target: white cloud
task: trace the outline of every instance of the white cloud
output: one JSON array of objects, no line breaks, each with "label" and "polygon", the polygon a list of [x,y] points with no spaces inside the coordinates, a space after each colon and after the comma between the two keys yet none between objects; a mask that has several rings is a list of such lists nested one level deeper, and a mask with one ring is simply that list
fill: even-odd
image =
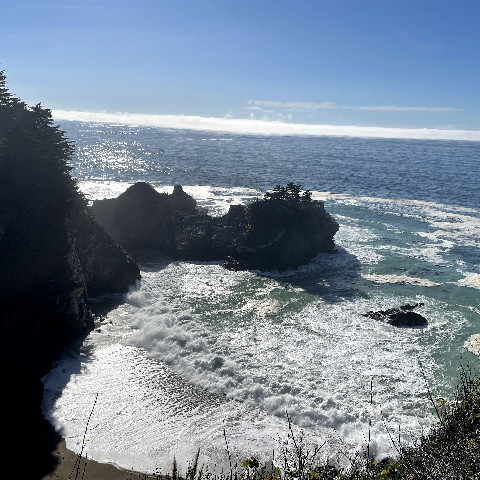
[{"label": "white cloud", "polygon": [[370,106],[355,106],[341,105],[343,106],[340,108],[358,110],[381,111],[428,111],[432,112],[441,111],[458,111],[463,109],[459,109],[451,107],[427,107],[423,106],[405,107],[394,105]]},{"label": "white cloud", "polygon": [[167,128],[254,134],[277,135],[341,136],[388,138],[459,140],[480,141],[480,131],[431,129],[415,129],[376,127],[344,126],[305,124],[289,123],[278,121],[270,121],[255,119],[242,119],[207,117],[180,115],[157,115],[122,113],[102,113],[56,110],[52,111],[54,119],[90,122],[98,122]]},{"label": "white cloud", "polygon": [[364,106],[343,105],[337,104],[334,102],[326,102],[318,103],[294,101],[290,102],[258,100],[249,100],[247,104],[255,106],[249,108],[252,108],[261,106],[268,107],[303,109],[315,110],[318,109],[338,109],[336,108],[355,110],[380,111],[428,111],[432,112],[445,111],[458,111],[463,109],[461,109],[450,107],[437,107],[415,106],[408,106],[404,107],[396,105]]},{"label": "white cloud", "polygon": [[284,108],[305,109],[333,109],[338,107],[334,102],[324,102],[320,103],[306,102],[295,101],[289,102],[276,101],[254,100],[249,100],[248,103],[249,105],[266,107],[280,107]]}]

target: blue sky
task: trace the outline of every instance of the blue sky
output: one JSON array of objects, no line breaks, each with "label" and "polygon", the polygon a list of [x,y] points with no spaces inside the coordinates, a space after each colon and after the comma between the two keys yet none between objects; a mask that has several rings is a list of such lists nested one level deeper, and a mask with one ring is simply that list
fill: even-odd
[{"label": "blue sky", "polygon": [[267,120],[295,123],[387,127],[480,130],[480,1],[370,0],[291,1],[181,0],[50,0],[5,0],[1,5],[0,28],[0,69],[5,69],[10,90],[31,105],[40,101],[48,108],[89,112],[115,112]]}]

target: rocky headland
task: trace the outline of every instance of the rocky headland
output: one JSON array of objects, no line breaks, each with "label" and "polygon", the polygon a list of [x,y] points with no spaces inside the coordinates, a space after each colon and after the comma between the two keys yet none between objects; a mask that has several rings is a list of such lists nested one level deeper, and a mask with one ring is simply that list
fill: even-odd
[{"label": "rocky headland", "polygon": [[225,215],[216,217],[197,207],[195,199],[185,193],[181,185],[176,185],[171,194],[158,193],[149,183],[137,182],[116,198],[94,201],[91,208],[95,219],[115,241],[133,257],[140,261],[147,259],[164,258],[201,261],[223,260],[225,267],[230,269],[279,270],[294,268],[307,263],[320,252],[335,252],[334,236],[338,229],[338,224],[325,210],[323,202],[313,201],[309,191],[302,192],[299,185],[290,183],[285,187],[277,186],[263,198],[248,205],[232,205]]},{"label": "rocky headland", "polygon": [[109,236],[94,220],[70,173],[71,145],[58,127],[53,126],[50,111],[38,105],[30,108],[7,90],[4,72],[0,72],[0,357],[3,391],[4,426],[9,437],[4,454],[13,468],[18,469],[19,445],[34,452],[29,478],[39,478],[41,472],[49,468],[50,457],[46,454],[51,446],[42,432],[47,428],[41,414],[43,387],[41,380],[63,349],[93,328],[94,322],[89,306],[89,298],[100,295],[123,292],[140,277],[138,266]]}]

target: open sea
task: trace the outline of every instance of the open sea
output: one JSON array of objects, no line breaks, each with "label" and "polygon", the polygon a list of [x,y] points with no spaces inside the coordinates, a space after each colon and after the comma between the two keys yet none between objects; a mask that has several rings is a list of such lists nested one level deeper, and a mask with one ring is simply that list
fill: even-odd
[{"label": "open sea", "polygon": [[[177,262],[141,265],[142,279],[106,317],[105,322],[88,336],[79,351],[65,355],[45,378],[44,413],[75,452],[83,448],[89,458],[144,472],[169,471],[175,455],[182,474],[200,446],[201,462],[213,469],[228,465],[224,429],[232,456],[240,461],[254,454],[268,460],[288,430],[287,411],[295,432],[302,432],[309,443],[324,444],[320,456],[344,462],[358,451],[365,451],[371,419],[371,452],[380,457],[395,455],[389,435],[407,443],[427,429],[435,421],[427,395],[426,381],[435,397],[452,398],[462,362],[478,369],[480,360],[465,348],[465,342],[480,331],[480,142],[247,135],[64,121],[60,125],[77,145],[72,168],[80,189],[91,200],[117,196],[136,181],[148,181],[160,192],[170,192],[177,183],[213,214],[224,214],[232,204],[250,202],[272,186],[294,181],[322,201],[341,227],[335,238],[338,254],[322,254],[300,269],[284,273],[234,272],[223,269],[220,262]],[[425,304],[417,310],[429,320],[426,328],[397,328],[360,314],[417,302]]]}]

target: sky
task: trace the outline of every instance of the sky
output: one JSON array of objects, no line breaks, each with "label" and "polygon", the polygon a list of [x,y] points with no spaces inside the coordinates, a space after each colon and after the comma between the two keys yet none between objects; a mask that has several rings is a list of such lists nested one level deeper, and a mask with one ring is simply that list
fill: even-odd
[{"label": "sky", "polygon": [[480,1],[412,0],[319,0],[315,1],[251,0],[0,0],[0,69],[5,70],[10,90],[30,105],[40,102],[60,118],[73,118],[73,112],[114,113],[147,115],[156,119],[188,118],[193,125],[197,120],[214,117],[216,124],[251,120],[250,125],[270,124],[314,125],[374,127],[404,129],[466,130],[480,131]]}]

